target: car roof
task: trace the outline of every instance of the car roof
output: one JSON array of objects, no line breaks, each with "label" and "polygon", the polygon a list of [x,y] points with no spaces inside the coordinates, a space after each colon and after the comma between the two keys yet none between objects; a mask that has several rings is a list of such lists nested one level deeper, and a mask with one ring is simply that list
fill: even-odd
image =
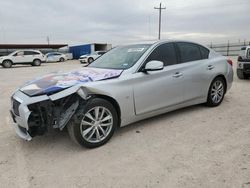
[{"label": "car roof", "polygon": [[39,52],[41,52],[39,50],[35,50],[27,49],[19,49],[21,50],[17,50],[14,52],[26,51]]},{"label": "car roof", "polygon": [[207,46],[196,42],[185,40],[169,39],[163,39],[161,40],[155,40],[147,41],[143,41],[132,43],[127,44],[123,45],[119,45],[121,46],[125,46],[132,45],[140,44],[144,45],[142,44],[148,45],[146,44],[153,45],[157,45],[162,43],[175,42],[182,42],[191,43],[203,46],[209,49],[210,48],[206,47]]}]

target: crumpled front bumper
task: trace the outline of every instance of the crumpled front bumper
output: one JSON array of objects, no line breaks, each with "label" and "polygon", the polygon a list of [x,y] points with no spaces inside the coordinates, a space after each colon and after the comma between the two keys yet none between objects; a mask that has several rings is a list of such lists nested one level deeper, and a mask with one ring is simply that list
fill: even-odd
[{"label": "crumpled front bumper", "polygon": [[13,95],[11,99],[11,111],[10,109],[11,116],[13,120],[13,125],[17,135],[21,138],[25,140],[30,141],[32,138],[29,133],[28,130],[29,132],[28,120],[31,113],[31,112],[28,107],[29,104],[31,104],[49,99],[47,95],[45,95],[34,97],[30,97],[18,90]]}]

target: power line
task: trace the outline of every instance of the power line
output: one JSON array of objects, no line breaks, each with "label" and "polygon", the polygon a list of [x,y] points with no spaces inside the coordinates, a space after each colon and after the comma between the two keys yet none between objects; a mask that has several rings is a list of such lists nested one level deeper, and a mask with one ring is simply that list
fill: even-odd
[{"label": "power line", "polygon": [[164,9],[166,9],[166,7],[162,7],[162,6],[161,2],[159,7],[155,7],[153,8],[159,10],[159,25],[158,38],[160,41],[161,35],[161,11]]}]

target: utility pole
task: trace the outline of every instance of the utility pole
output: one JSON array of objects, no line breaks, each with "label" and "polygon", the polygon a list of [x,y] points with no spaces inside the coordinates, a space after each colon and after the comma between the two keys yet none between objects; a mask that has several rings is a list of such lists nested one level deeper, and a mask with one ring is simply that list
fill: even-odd
[{"label": "utility pole", "polygon": [[46,39],[48,44],[49,46],[50,44],[50,40],[48,35]]},{"label": "utility pole", "polygon": [[160,41],[161,35],[161,11],[164,9],[166,9],[166,7],[162,7],[162,6],[161,2],[159,7],[155,7],[153,8],[159,10],[159,27],[158,38]]}]

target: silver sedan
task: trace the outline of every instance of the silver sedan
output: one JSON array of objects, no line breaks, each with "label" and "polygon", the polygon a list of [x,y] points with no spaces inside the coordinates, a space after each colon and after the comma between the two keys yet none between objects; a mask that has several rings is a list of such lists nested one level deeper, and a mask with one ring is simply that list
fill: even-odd
[{"label": "silver sedan", "polygon": [[124,126],[143,119],[195,104],[204,103],[208,106],[213,107],[220,105],[223,100],[225,94],[231,87],[233,79],[232,61],[227,59],[208,48],[196,43],[183,41],[159,41],[152,43],[145,43],[116,47],[105,54],[88,66],[66,73],[61,72],[49,74],[28,82],[17,90],[11,98],[12,100],[11,114],[17,134],[23,139],[30,140],[37,135],[43,135],[52,127],[62,130],[67,128],[72,139],[83,146],[91,148],[100,146],[106,143],[112,136],[116,128]]}]

